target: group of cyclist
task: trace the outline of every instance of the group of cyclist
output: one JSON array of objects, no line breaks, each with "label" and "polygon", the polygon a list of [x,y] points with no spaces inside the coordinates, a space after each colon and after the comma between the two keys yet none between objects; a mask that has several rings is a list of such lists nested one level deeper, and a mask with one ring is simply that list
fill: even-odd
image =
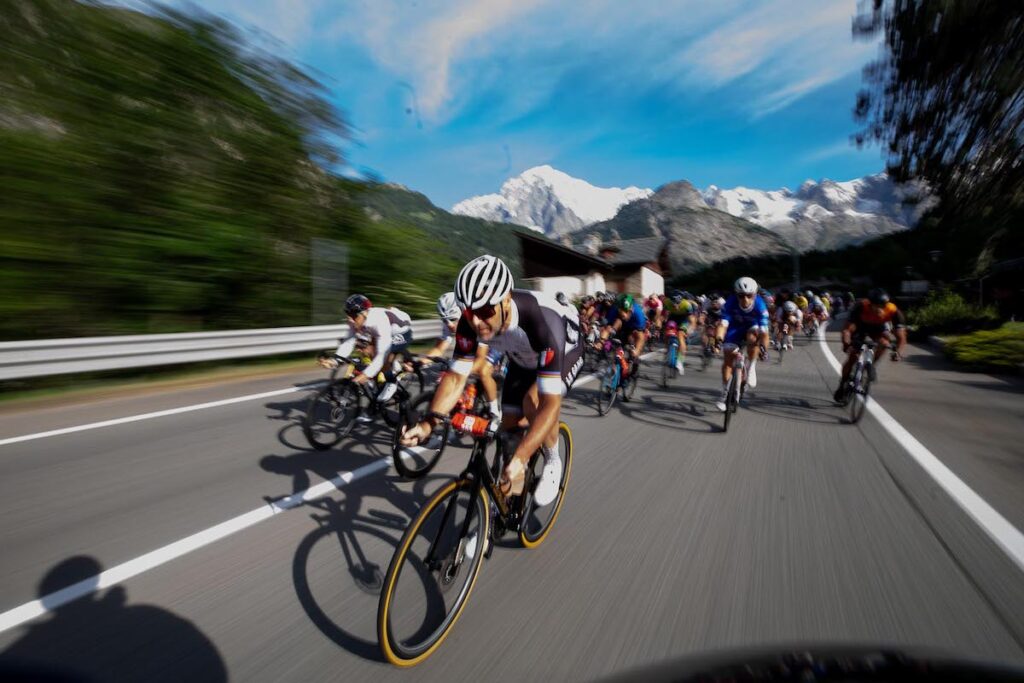
[{"label": "group of cyclist", "polygon": [[[869,337],[877,343],[876,360],[888,349],[893,336],[900,354],[907,342],[903,315],[883,290],[875,289],[864,300],[809,291],[770,293],[749,277],[738,278],[729,297],[674,291],[667,296],[651,295],[640,300],[627,293],[602,292],[582,297],[574,307],[561,292],[556,296],[515,288],[510,270],[499,258],[484,254],[465,265],[456,278],[454,290],[439,297],[436,307],[441,324],[439,338],[426,355],[437,360],[453,347],[453,356],[440,380],[426,418],[400,435],[403,446],[423,443],[455,407],[470,376],[477,377],[487,403],[492,430],[528,427],[505,471],[503,485],[510,496],[521,493],[528,459],[540,449],[545,467],[534,496],[540,506],[556,499],[563,465],[558,450],[558,424],[563,396],[568,394],[582,366],[585,347],[604,352],[616,349],[627,373],[638,372],[640,358],[650,337],[676,340],[680,346],[675,368],[682,374],[688,338],[698,332],[705,353],[722,356],[721,377],[724,386],[715,407],[723,411],[737,353],[746,355],[746,386],[757,387],[756,362],[766,359],[769,346],[792,348],[793,333],[827,323],[835,309],[850,310],[841,338],[848,354],[834,399],[840,402],[861,339]],[[375,308],[366,296],[355,293],[344,302],[351,335],[338,346],[335,356],[320,360],[325,367],[333,367],[358,351],[366,360],[353,379],[360,384],[379,379],[379,398],[384,399],[398,372],[410,363],[411,317],[396,308]],[[500,398],[493,368],[503,361],[507,367]]]}]

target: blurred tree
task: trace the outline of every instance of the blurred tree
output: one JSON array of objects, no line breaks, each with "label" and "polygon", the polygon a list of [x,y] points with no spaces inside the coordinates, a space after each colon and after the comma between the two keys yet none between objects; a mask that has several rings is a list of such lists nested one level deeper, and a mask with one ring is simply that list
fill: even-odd
[{"label": "blurred tree", "polygon": [[928,239],[941,244],[921,244],[926,250],[945,247],[956,267],[983,271],[991,261],[1021,254],[1024,213],[1024,4],[999,0],[869,0],[854,19],[854,37],[883,37],[883,56],[865,69],[866,86],[858,95],[854,116],[866,127],[854,137],[859,145],[873,141],[882,144],[887,154],[889,172],[898,180],[922,177],[942,200],[935,231]]}]

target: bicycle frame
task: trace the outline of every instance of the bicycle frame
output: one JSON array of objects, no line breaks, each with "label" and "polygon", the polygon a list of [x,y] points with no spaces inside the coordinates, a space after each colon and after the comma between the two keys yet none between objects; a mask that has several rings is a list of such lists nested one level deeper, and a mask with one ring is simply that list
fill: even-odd
[{"label": "bicycle frame", "polygon": [[[497,511],[497,520],[500,524],[495,526],[503,531],[513,528],[519,521],[522,505],[525,500],[526,488],[523,495],[518,497],[520,502],[520,509],[513,512],[506,497],[499,489],[499,472],[503,471],[506,460],[502,440],[490,435],[474,436],[474,443],[469,462],[457,479],[469,479],[475,482],[470,500],[476,497],[480,488],[486,488]],[[437,533],[424,560],[426,565],[432,569],[439,569],[443,563],[434,556],[441,532],[445,527],[453,511],[455,499],[448,504]],[[460,543],[465,542],[473,515],[467,514],[460,531]],[[486,454],[488,446],[493,441],[497,441],[495,456],[493,466],[488,466]],[[463,557],[462,547],[456,556]],[[464,429],[460,433],[470,433]]]}]

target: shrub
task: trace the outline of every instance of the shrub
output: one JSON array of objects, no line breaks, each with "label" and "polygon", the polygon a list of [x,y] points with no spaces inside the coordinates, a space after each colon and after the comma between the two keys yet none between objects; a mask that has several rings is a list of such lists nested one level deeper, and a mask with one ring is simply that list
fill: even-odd
[{"label": "shrub", "polygon": [[972,366],[980,370],[1009,371],[1019,371],[1024,365],[1024,323],[1008,323],[997,329],[979,331],[950,340],[944,350],[955,362]]},{"label": "shrub", "polygon": [[940,333],[966,333],[981,329],[988,329],[998,325],[998,316],[994,307],[970,304],[959,295],[948,291],[930,293],[923,305],[907,312],[908,323],[915,327],[918,334],[924,336]]}]

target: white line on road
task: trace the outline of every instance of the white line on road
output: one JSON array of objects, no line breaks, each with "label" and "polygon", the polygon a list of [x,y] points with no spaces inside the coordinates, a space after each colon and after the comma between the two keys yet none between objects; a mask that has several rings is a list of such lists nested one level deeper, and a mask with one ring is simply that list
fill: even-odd
[{"label": "white line on road", "polygon": [[265,392],[159,411],[152,412],[48,431],[8,438],[0,440],[0,446],[43,438],[112,426],[184,413],[287,394],[306,389],[308,385]]},{"label": "white line on road", "polygon": [[[957,476],[895,419],[874,399],[870,398],[866,407],[883,427],[911,456],[993,540],[998,545],[1003,549],[1020,570],[1024,571],[1024,535]],[[824,328],[820,328],[818,337],[821,348],[827,360],[836,372],[841,374],[842,367],[827,345]]]},{"label": "white line on road", "polygon": [[[303,503],[323,497],[359,479],[389,467],[392,461],[390,456],[343,474],[305,490],[238,516],[116,566],[99,574],[9,610],[0,614],[0,633],[12,629],[97,590],[108,588],[252,526]],[[225,405],[298,391],[304,387],[285,389],[112,420],[0,441],[1,444],[108,426]],[[594,373],[577,380],[577,386],[597,379]],[[644,354],[644,360],[655,354]]]},{"label": "white line on road", "polygon": [[341,473],[336,477],[269,505],[265,505],[116,566],[99,574],[0,614],[0,633],[14,628],[95,591],[110,587],[254,525],[301,504],[324,496],[352,482],[386,468],[392,463],[389,457],[368,464],[353,471]]}]

